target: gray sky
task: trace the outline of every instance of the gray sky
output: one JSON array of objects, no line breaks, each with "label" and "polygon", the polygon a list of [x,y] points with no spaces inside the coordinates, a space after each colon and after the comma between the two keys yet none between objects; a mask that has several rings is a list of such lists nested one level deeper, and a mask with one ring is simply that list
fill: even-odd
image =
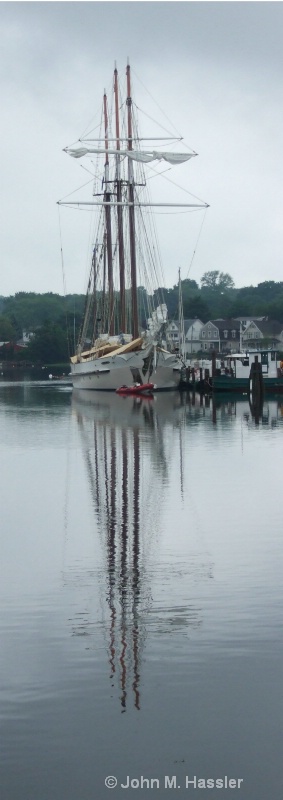
[{"label": "gray sky", "polygon": [[[134,95],[137,105],[167,127],[175,126],[189,145],[199,153],[198,158],[171,170],[168,176],[210,204],[189,275],[198,281],[206,270],[217,269],[230,272],[237,286],[255,284],[266,279],[283,280],[282,260],[283,242],[282,224],[283,58],[283,7],[281,2],[118,2],[2,3],[0,7],[1,41],[1,215],[0,238],[1,270],[0,295],[9,295],[18,291],[63,292],[57,200],[77,188],[87,178],[78,161],[70,159],[61,149],[77,139],[100,107],[104,87],[110,86],[115,58],[120,74],[124,75],[128,54],[132,65]],[[191,214],[156,215],[166,286],[176,284],[178,267],[186,278],[200,229],[203,211]],[[67,292],[83,292],[85,284],[89,239],[89,214],[62,209],[61,218]],[[151,95],[172,121],[171,126],[152,100]],[[187,200],[182,193],[175,200]]]}]

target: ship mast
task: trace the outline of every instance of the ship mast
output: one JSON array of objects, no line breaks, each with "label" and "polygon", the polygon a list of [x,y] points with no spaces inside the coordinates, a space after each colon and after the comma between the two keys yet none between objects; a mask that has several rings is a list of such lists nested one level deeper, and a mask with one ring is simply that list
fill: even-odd
[{"label": "ship mast", "polygon": [[[129,225],[130,247],[131,269],[132,310],[132,331],[133,339],[137,339],[139,334],[138,327],[137,289],[135,235],[135,220],[134,197],[134,178],[133,163],[131,158],[128,158],[128,186],[129,208]],[[126,102],[128,110],[128,150],[132,151],[132,108],[131,87],[130,66],[128,62],[126,71],[127,79],[127,100]]]},{"label": "ship mast", "polygon": [[98,325],[97,312],[97,261],[96,244],[93,250],[92,260],[93,280],[93,323],[92,342],[92,346],[94,342],[96,337],[96,326]]},{"label": "ship mast", "polygon": [[114,300],[113,277],[113,267],[112,244],[111,219],[111,194],[109,191],[109,166],[108,143],[108,124],[107,101],[106,91],[104,94],[103,100],[104,116],[105,140],[105,165],[104,178],[105,188],[104,192],[105,212],[105,217],[107,240],[107,253],[108,273],[109,295],[109,334],[110,336],[114,334]]},{"label": "ship mast", "polygon": [[[118,237],[119,262],[120,282],[120,329],[122,333],[126,331],[125,295],[125,268],[124,247],[123,224],[123,210],[121,205],[117,205]],[[119,114],[118,89],[118,73],[115,62],[114,77],[115,114],[116,132],[116,147],[118,152],[120,150],[120,137]],[[120,156],[117,151],[117,175],[116,181],[117,199],[118,204],[122,203],[122,186],[120,166]]]},{"label": "ship mast", "polygon": [[103,249],[103,279],[102,298],[102,302],[101,325],[101,329],[103,333],[105,329],[105,310],[106,304],[105,300],[106,290],[106,264],[107,242],[107,234],[105,230],[104,234]]}]

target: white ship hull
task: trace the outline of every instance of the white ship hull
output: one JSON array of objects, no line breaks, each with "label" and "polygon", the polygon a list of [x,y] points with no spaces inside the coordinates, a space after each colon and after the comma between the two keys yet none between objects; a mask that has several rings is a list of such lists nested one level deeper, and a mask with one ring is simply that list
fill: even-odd
[{"label": "white ship hull", "polygon": [[181,364],[174,354],[164,351],[156,351],[156,365],[154,361],[146,370],[146,360],[152,352],[152,346],[143,350],[116,355],[115,354],[71,364],[71,375],[74,388],[101,391],[114,391],[124,385],[131,386],[135,382],[146,383],[150,381],[154,383],[157,390],[166,390],[175,389],[180,384]]}]

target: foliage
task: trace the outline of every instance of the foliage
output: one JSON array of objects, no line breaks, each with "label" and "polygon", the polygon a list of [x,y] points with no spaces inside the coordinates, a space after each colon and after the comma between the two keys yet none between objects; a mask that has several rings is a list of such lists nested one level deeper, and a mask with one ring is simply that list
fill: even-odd
[{"label": "foliage", "polygon": [[[74,340],[77,336],[81,326],[85,304],[85,295],[69,295],[65,297],[52,293],[39,294],[32,292],[18,292],[13,296],[0,298],[0,341],[14,342],[21,338],[24,330],[35,334],[29,346],[20,354],[14,354],[14,358],[50,363],[65,362],[68,358],[67,338],[70,340],[70,348],[73,352]],[[236,290],[233,280],[229,274],[213,270],[204,273],[199,285],[195,280],[187,279],[182,281],[182,294],[184,315],[185,319],[198,318],[205,322],[210,319],[237,317],[263,316],[283,322],[283,282],[265,281],[255,286],[247,286]],[[176,284],[171,288],[160,287],[153,295],[154,305],[164,301],[167,305],[169,319],[178,319],[179,286]],[[138,304],[141,322],[145,326],[147,315],[147,293],[145,287],[138,287]],[[13,357],[11,349],[7,358]],[[117,297],[117,314],[119,310]]]},{"label": "foliage", "polygon": [[218,270],[212,270],[214,271],[209,271],[204,274],[201,279],[201,284],[203,288],[207,287],[215,291],[225,292],[226,291],[234,288],[234,282],[230,274],[217,271]]},{"label": "foliage", "polygon": [[193,297],[191,299],[187,297],[183,299],[183,310],[185,319],[193,319],[196,317],[203,322],[207,322],[210,317],[210,310],[208,305],[202,297],[200,292]]},{"label": "foliage", "polygon": [[16,322],[17,327],[18,337],[22,335],[22,330],[33,331],[38,327],[48,320],[54,323],[65,325],[66,315],[82,314],[84,305],[84,295],[69,295],[65,297],[52,293],[38,294],[31,292],[19,292],[12,296],[3,299],[3,312],[12,322]]},{"label": "foliage", "polygon": [[69,358],[67,335],[58,324],[47,321],[41,328],[39,328],[26,349],[26,360],[29,360],[42,363],[50,363],[67,362]]},{"label": "foliage", "polygon": [[16,333],[15,327],[14,326],[9,319],[9,318],[2,315],[0,315],[0,341],[12,342],[13,341],[17,338]]},{"label": "foliage", "polygon": [[283,282],[266,281],[261,283],[256,287],[251,286],[242,288],[237,291],[231,306],[231,316],[267,316],[271,319],[274,319],[283,322]]}]

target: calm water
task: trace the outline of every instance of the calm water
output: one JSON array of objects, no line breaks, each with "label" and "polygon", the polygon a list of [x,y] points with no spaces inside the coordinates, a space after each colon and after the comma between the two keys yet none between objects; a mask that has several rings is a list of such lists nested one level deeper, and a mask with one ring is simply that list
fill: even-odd
[{"label": "calm water", "polygon": [[[280,800],[282,783],[282,494],[283,400],[265,403],[261,417],[254,420],[247,399],[216,404],[170,393],[157,396],[153,401],[82,392],[73,395],[65,385],[7,382],[0,382],[1,505],[1,800],[92,800],[141,794],[187,798],[227,798],[235,795],[243,800]],[[186,788],[187,779],[244,779],[239,788]],[[152,789],[137,788],[142,777],[159,780]],[[107,789],[104,783],[106,776],[117,777],[118,788]],[[172,788],[165,789],[164,776],[172,778]],[[126,790],[127,776],[135,782]]]}]

